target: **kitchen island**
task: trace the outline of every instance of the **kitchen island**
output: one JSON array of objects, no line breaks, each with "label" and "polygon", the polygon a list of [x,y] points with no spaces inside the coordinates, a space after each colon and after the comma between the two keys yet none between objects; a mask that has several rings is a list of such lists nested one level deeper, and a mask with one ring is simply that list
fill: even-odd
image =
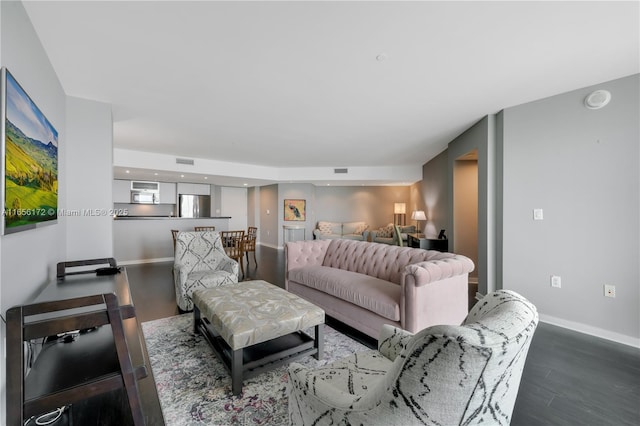
[{"label": "kitchen island", "polygon": [[113,235],[114,256],[119,264],[123,265],[141,263],[147,263],[173,260],[174,253],[171,229],[182,231],[193,231],[195,226],[215,226],[217,231],[224,231],[229,230],[229,217],[193,218],[187,218],[163,216],[119,216],[114,218]]}]

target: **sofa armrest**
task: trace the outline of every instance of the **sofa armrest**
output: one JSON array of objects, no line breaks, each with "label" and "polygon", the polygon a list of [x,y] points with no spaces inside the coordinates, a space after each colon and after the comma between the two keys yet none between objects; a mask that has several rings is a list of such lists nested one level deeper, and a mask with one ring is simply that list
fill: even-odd
[{"label": "sofa armrest", "polygon": [[386,324],[382,326],[378,342],[378,351],[387,358],[393,362],[399,354],[403,351],[407,344],[414,335],[408,331]]},{"label": "sofa armrest", "polygon": [[440,253],[437,259],[430,260],[407,265],[405,269],[405,274],[415,276],[415,286],[422,286],[432,282],[442,280],[456,276],[471,273],[474,269],[474,265],[473,261],[465,256],[456,254],[446,253]]},{"label": "sofa armrest", "polygon": [[448,253],[439,253],[435,259],[408,265],[406,266],[401,278],[401,323],[403,328],[413,333],[427,327],[439,324],[460,325],[468,313],[468,275],[474,268],[473,262],[465,256]]}]

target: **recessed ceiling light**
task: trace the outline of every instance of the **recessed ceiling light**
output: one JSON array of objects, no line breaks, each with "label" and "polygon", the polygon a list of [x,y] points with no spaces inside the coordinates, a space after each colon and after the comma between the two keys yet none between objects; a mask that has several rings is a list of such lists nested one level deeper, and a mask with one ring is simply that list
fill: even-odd
[{"label": "recessed ceiling light", "polygon": [[243,186],[248,186],[248,184],[247,183],[243,183]]},{"label": "recessed ceiling light", "polygon": [[156,172],[153,173],[155,174],[153,175],[158,176],[158,173]]},{"label": "recessed ceiling light", "polygon": [[209,178],[206,176],[203,178],[206,180]]},{"label": "recessed ceiling light", "polygon": [[126,170],[125,173],[128,174],[131,172],[128,170]]},{"label": "recessed ceiling light", "polygon": [[584,101],[585,106],[589,109],[599,109],[605,106],[610,102],[611,98],[611,93],[606,90],[596,90],[587,96]]},{"label": "recessed ceiling light", "polygon": [[184,174],[181,174],[180,177],[183,178],[185,177]]}]

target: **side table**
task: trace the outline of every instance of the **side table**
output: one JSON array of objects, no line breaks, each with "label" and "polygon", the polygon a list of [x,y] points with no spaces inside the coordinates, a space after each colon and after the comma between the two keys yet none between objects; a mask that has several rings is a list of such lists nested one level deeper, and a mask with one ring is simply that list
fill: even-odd
[{"label": "side table", "polygon": [[407,243],[409,247],[425,249],[426,250],[435,250],[443,252],[448,252],[448,240],[444,239],[427,239],[424,234],[413,234],[408,234]]}]

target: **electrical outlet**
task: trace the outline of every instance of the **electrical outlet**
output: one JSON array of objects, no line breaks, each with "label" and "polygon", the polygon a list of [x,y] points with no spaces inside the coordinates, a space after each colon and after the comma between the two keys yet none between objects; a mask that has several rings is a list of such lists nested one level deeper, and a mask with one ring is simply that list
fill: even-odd
[{"label": "electrical outlet", "polygon": [[615,286],[613,285],[609,285],[605,284],[604,287],[604,296],[607,297],[614,298],[616,297],[615,290]]},{"label": "electrical outlet", "polygon": [[550,279],[551,286],[555,288],[561,288],[561,277],[559,276],[552,275]]},{"label": "electrical outlet", "polygon": [[534,209],[533,212],[533,219],[536,220],[543,220],[543,209]]}]

